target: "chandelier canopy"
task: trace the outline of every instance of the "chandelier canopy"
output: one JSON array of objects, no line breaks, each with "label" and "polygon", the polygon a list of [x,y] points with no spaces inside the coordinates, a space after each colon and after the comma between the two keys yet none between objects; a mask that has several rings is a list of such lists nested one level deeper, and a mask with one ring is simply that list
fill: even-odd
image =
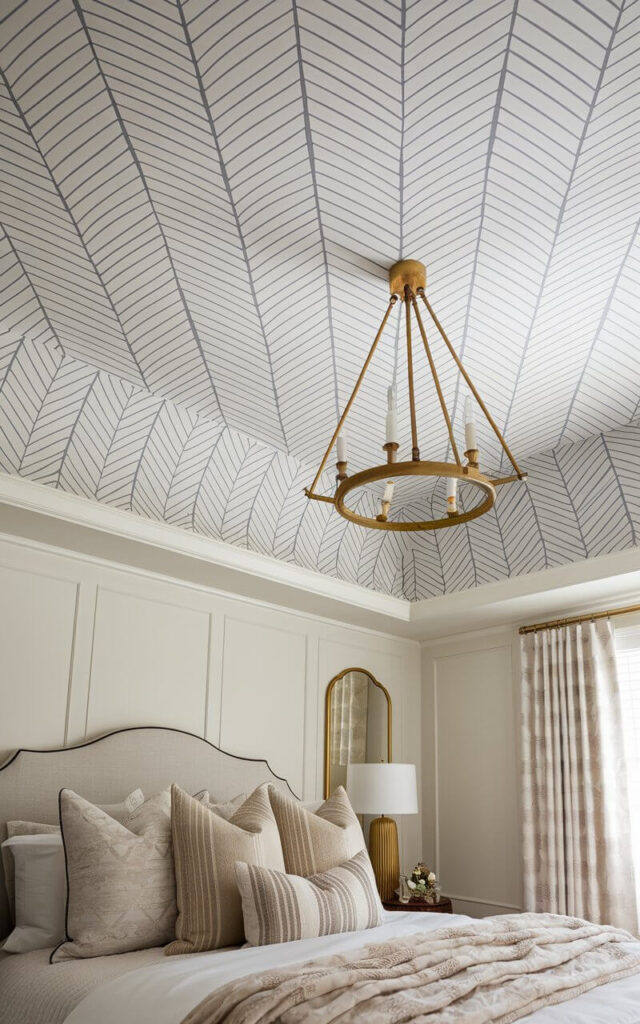
[{"label": "chandelier canopy", "polygon": [[[504,438],[470,378],[426,296],[426,268],[417,260],[400,260],[389,269],[389,281],[391,296],[381,324],[310,488],[305,489],[306,498],[331,503],[344,518],[368,528],[401,531],[421,531],[451,527],[479,517],[494,507],[497,486],[526,479]],[[407,362],[409,412],[411,427],[411,461],[399,461],[398,422],[395,387],[389,387],[385,442],[382,446],[387,461],[348,476],[346,439],[343,428],[394,306],[400,300],[404,304]],[[413,366],[412,313],[420,335],[448,434],[453,461],[428,461],[421,459],[418,437]],[[465,447],[463,463],[455,438],[453,428],[417,299],[421,299],[469,391],[465,403]],[[446,481],[446,502],[442,508],[442,516],[421,520],[394,519],[392,511],[395,478],[443,477]],[[492,479],[480,472],[474,409],[478,407],[498,439],[514,470],[511,476]],[[378,500],[378,514],[367,515],[350,507],[346,500],[365,487],[384,483],[384,490]],[[336,449],[336,490],[332,496],[317,493],[316,488],[335,445]],[[477,504],[465,511],[458,507],[458,482],[475,489]]]}]

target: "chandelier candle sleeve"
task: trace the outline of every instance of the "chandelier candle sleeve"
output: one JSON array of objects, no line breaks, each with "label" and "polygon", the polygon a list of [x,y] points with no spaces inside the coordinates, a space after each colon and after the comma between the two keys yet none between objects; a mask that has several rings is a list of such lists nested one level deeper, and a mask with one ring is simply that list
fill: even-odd
[{"label": "chandelier candle sleeve", "polygon": [[447,511],[449,515],[456,514],[457,512],[457,478],[447,478]]},{"label": "chandelier candle sleeve", "polygon": [[344,434],[340,434],[337,439],[337,460],[340,462],[347,462],[347,448],[346,437]]},{"label": "chandelier candle sleeve", "polygon": [[398,442],[397,404],[396,401],[396,387],[394,385],[388,388],[387,395],[386,433],[386,444],[394,444]]},{"label": "chandelier candle sleeve", "polygon": [[388,481],[385,488],[382,501],[390,503],[392,499],[395,485],[393,481]]},{"label": "chandelier candle sleeve", "polygon": [[465,446],[467,450],[472,450],[477,449],[476,424],[475,421],[475,411],[472,397],[468,394],[465,399],[464,413],[465,423]]}]

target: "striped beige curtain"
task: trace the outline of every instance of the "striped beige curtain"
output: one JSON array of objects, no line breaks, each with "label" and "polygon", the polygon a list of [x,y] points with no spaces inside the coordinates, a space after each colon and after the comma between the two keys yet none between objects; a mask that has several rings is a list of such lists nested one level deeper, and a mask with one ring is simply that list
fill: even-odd
[{"label": "striped beige curtain", "polygon": [[612,626],[609,620],[601,619],[522,635],[522,710],[524,890],[524,910],[566,914],[637,931],[638,925],[620,701]]}]

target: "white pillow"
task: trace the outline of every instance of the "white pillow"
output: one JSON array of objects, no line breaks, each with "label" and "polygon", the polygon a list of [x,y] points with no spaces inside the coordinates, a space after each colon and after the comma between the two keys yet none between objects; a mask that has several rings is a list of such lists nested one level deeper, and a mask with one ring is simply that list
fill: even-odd
[{"label": "white pillow", "polygon": [[6,940],[2,949],[8,953],[20,953],[55,946],[64,940],[65,932],[66,882],[64,849],[61,835],[48,834],[14,836],[2,844],[3,849],[8,848],[14,863],[15,909],[15,927]]}]

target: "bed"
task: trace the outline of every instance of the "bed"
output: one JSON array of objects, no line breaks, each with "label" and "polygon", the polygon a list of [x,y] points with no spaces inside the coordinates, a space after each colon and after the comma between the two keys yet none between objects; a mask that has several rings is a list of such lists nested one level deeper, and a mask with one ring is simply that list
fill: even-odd
[{"label": "bed", "polygon": [[[237,979],[245,979],[265,971],[280,971],[324,957],[349,954],[370,943],[420,935],[431,938],[444,924],[438,915],[386,912],[378,928],[258,947],[235,948],[167,958],[161,948],[50,965],[46,949],[12,956],[0,953],[0,1024],[172,1024],[180,1024],[206,996]],[[150,795],[175,782],[192,792],[205,787],[223,800],[268,781],[285,793],[293,793],[285,780],[276,775],[265,761],[233,756],[191,734],[165,728],[138,728],[118,731],[76,747],[52,751],[19,751],[0,770],[0,837],[8,820],[23,819],[55,824],[57,817],[57,797],[61,787],[74,788],[96,802],[113,803],[137,785]],[[520,1019],[540,1024],[640,1024],[640,972],[601,986],[559,1005],[548,1006]],[[0,926],[3,937],[10,930],[10,918],[3,883],[0,887]],[[462,915],[452,915],[447,922],[448,929],[480,926]]]}]

